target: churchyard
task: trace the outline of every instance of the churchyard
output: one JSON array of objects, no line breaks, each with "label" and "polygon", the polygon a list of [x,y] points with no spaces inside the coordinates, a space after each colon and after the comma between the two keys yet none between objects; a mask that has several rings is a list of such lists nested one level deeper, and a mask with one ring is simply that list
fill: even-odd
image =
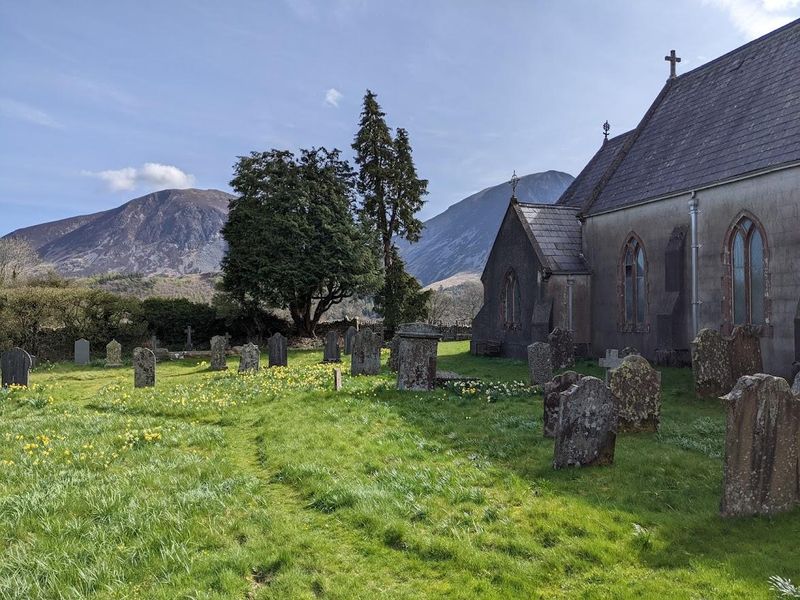
[{"label": "churchyard", "polygon": [[[231,356],[212,370],[207,358],[157,362],[154,385],[135,389],[131,362],[109,369],[101,362],[41,364],[31,373],[29,388],[9,387],[0,392],[0,528],[4,544],[0,572],[0,598],[127,598],[464,598],[551,597],[776,598],[770,576],[800,580],[796,549],[800,525],[798,509],[769,517],[721,518],[726,411],[720,401],[695,399],[691,369],[661,368],[661,403],[656,432],[636,420],[638,433],[617,433],[612,465],[553,470],[554,438],[543,435],[543,397],[528,387],[529,367],[525,361],[470,356],[467,342],[439,343],[437,368],[467,377],[431,391],[399,391],[384,348],[379,374],[351,377],[350,355],[321,350],[290,350],[285,358],[278,338],[273,359],[288,366],[268,369],[269,358],[246,352],[248,366],[260,357],[260,369],[239,371],[239,358]],[[573,370],[600,379],[572,377],[571,382],[590,382],[602,392],[603,368],[580,360]],[[361,349],[373,346],[371,335],[349,340],[363,372],[374,372]],[[340,369],[341,390],[335,392],[333,370]]]}]

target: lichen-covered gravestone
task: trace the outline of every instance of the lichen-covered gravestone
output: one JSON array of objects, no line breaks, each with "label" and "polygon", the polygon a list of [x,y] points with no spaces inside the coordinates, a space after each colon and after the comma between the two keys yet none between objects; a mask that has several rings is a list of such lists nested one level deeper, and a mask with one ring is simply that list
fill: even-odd
[{"label": "lichen-covered gravestone", "polygon": [[26,351],[17,347],[15,347],[0,354],[0,371],[2,371],[1,381],[2,387],[7,387],[11,385],[28,386],[29,377],[29,373],[32,367],[32,358]]},{"label": "lichen-covered gravestone", "polygon": [[618,425],[618,432],[656,432],[659,428],[661,404],[661,373],[652,368],[646,359],[637,354],[630,354],[623,359],[620,366],[610,371],[609,378],[609,387],[617,403]]},{"label": "lichen-covered gravestone", "polygon": [[535,342],[527,347],[530,385],[542,385],[550,381],[553,377],[553,371],[551,357],[551,350],[549,344],[542,342]]},{"label": "lichen-covered gravestone", "polygon": [[729,392],[732,386],[729,342],[717,331],[705,328],[701,330],[691,344],[692,348],[692,365],[695,388],[695,392],[698,397],[718,397]]},{"label": "lichen-covered gravestone", "polygon": [[640,355],[638,349],[632,346],[627,346],[620,351],[619,356],[622,358],[632,355]]},{"label": "lichen-covered gravestone", "polygon": [[543,415],[543,436],[551,438],[555,436],[558,425],[558,421],[560,404],[560,394],[568,389],[580,380],[584,376],[572,371],[566,371],[557,375],[543,385],[544,406]]},{"label": "lichen-covered gravestone", "polygon": [[90,344],[88,340],[84,339],[80,339],[74,342],[74,362],[78,365],[88,365],[90,361]]},{"label": "lichen-covered gravestone", "polygon": [[358,331],[355,327],[351,326],[346,330],[344,338],[344,354],[348,355],[352,354],[353,350],[353,345],[355,337]]},{"label": "lichen-covered gravestone", "polygon": [[421,391],[432,390],[435,386],[438,344],[441,334],[437,328],[423,323],[411,323],[401,325],[397,333],[399,338],[397,363],[398,369],[398,378],[397,387],[401,390],[414,390]]},{"label": "lichen-covered gravestone", "polygon": [[340,353],[339,340],[340,337],[338,331],[334,330],[330,330],[326,335],[325,340],[323,358],[323,363],[336,363],[341,362],[341,357]]},{"label": "lichen-covered gravestone", "polygon": [[277,332],[268,339],[268,367],[285,367],[288,365],[287,346],[287,338],[279,332]]},{"label": "lichen-covered gravestone", "polygon": [[136,347],[133,352],[134,384],[134,388],[151,387],[155,387],[155,371],[156,361],[155,354],[148,348]]},{"label": "lichen-covered gravestone", "polygon": [[750,325],[737,325],[733,330],[729,345],[731,372],[731,388],[737,382],[740,377],[763,372],[762,357],[761,353],[760,340],[757,329]]},{"label": "lichen-covered gravestone", "polygon": [[241,347],[240,355],[239,372],[256,372],[259,370],[260,362],[260,351],[258,346],[252,343],[248,343]]},{"label": "lichen-covered gravestone", "polygon": [[228,341],[225,336],[212,336],[210,344],[211,349],[210,364],[210,370],[216,371],[225,370],[227,369],[226,356]]},{"label": "lichen-covered gravestone", "polygon": [[800,394],[800,372],[798,372],[794,379],[791,389],[793,393],[798,394]]},{"label": "lichen-covered gravestone", "polygon": [[399,338],[396,334],[389,343],[389,348],[390,352],[388,362],[388,367],[391,372],[397,372],[398,368],[399,348]]},{"label": "lichen-covered gravestone", "polygon": [[377,375],[380,371],[380,367],[382,340],[368,328],[360,331],[355,335],[352,346],[351,369],[351,375],[355,376],[360,375]]},{"label": "lichen-covered gravestone", "polygon": [[741,377],[731,392],[722,398],[727,403],[727,418],[723,491],[720,509],[721,516],[770,515],[791,509],[800,502],[800,457],[797,452],[800,441],[800,396],[792,393],[786,380],[766,374]]},{"label": "lichen-covered gravestone", "polygon": [[553,369],[559,369],[568,368],[574,366],[574,344],[573,335],[571,331],[556,327],[548,336],[548,341],[551,348],[551,358]]},{"label": "lichen-covered gravestone", "polygon": [[617,425],[616,404],[608,387],[598,378],[588,376],[583,378],[560,395],[560,405],[558,425],[555,438],[554,459],[554,468],[608,465],[613,463]]},{"label": "lichen-covered gravestone", "polygon": [[115,340],[113,340],[106,345],[106,356],[105,367],[118,367],[122,366],[122,358],[121,354],[122,348],[121,344]]}]

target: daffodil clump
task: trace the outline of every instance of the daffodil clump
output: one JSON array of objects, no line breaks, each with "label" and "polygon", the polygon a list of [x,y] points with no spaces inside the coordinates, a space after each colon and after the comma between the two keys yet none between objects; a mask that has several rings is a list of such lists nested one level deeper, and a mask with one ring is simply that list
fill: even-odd
[{"label": "daffodil clump", "polygon": [[446,389],[458,396],[468,398],[478,398],[483,399],[488,402],[493,402],[504,399],[523,397],[531,394],[531,389],[527,383],[523,381],[498,382],[493,381],[470,380],[468,381],[456,381],[445,384]]},{"label": "daffodil clump", "polygon": [[29,406],[33,408],[42,408],[54,402],[51,386],[36,384],[32,384],[29,386],[24,386],[13,384],[7,387],[0,387],[0,402],[12,402],[20,406]]}]

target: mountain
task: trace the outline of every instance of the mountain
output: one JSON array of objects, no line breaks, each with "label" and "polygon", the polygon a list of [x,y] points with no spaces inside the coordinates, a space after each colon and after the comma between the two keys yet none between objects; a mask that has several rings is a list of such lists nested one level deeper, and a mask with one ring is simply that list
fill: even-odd
[{"label": "mountain", "polygon": [[[451,206],[442,213],[426,221],[420,241],[414,244],[409,244],[403,240],[398,240],[398,246],[408,271],[425,285],[442,280],[457,274],[481,273],[508,205],[511,193],[510,187],[507,182],[480,191]],[[520,177],[516,193],[520,202],[554,203],[568,186],[574,178],[567,173],[552,170]]]},{"label": "mountain", "polygon": [[14,231],[6,236],[22,238],[30,242],[44,260],[52,264],[60,272],[69,276],[85,276],[110,272],[175,275],[217,271],[226,246],[220,232],[227,219],[228,205],[233,196],[218,190],[172,189],[152,193],[132,200],[115,209],[38,225]]}]

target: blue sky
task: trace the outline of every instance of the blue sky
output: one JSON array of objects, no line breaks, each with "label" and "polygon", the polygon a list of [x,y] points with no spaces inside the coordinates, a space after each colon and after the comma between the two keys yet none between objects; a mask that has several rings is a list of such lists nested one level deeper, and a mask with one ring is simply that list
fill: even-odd
[{"label": "blue sky", "polygon": [[226,189],[236,157],[254,150],[318,146],[339,147],[349,153],[365,89],[376,91],[391,126],[409,129],[419,174],[430,180],[428,203],[422,214],[426,219],[473,192],[508,179],[514,169],[520,174],[556,168],[576,175],[602,141],[602,122],[608,118],[614,135],[633,128],[669,75],[664,56],[673,47],[683,59],[682,73],[800,15],[800,0],[679,0],[661,1],[527,0],[265,0],[75,1],[0,1],[0,234],[44,221],[111,208],[155,189],[187,186]]}]

